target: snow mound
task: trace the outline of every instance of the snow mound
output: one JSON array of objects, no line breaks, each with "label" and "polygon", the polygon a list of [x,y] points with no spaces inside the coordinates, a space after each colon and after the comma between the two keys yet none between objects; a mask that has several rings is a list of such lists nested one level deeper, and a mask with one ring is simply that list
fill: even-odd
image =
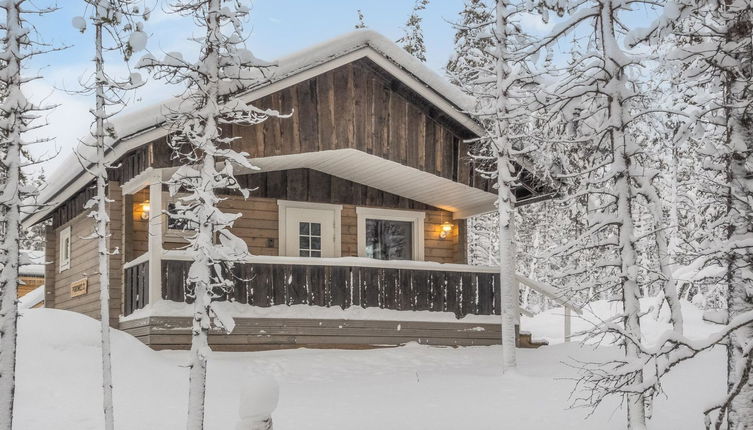
[{"label": "snow mound", "polygon": [[[564,308],[558,307],[540,313],[532,317],[521,316],[521,330],[529,331],[536,337],[547,341],[551,344],[564,343]],[[572,325],[573,341],[579,341],[583,336],[576,335],[592,328],[597,324],[609,320],[623,311],[620,303],[601,300],[587,304],[583,309],[583,315],[572,315]],[[641,298],[641,311],[646,313],[641,319],[641,328],[645,339],[650,343],[661,337],[666,331],[672,329],[669,320],[669,309],[665,302],[660,308],[656,298]],[[687,336],[692,338],[701,339],[719,331],[720,327],[704,320],[704,311],[684,299],[681,303],[684,321],[684,331]]]},{"label": "snow mound", "polygon": [[[105,428],[101,412],[101,367],[100,326],[98,321],[84,315],[68,311],[49,309],[23,310],[19,319],[19,334],[16,400],[17,410],[15,427],[25,429],[51,429],[55,428],[98,429]],[[117,424],[123,428],[146,428],[135,424],[167,412],[158,399],[168,397],[186,398],[187,375],[186,370],[171,363],[130,335],[114,329],[111,331],[115,403],[119,411],[139,411],[139,414],[116,415]],[[171,410],[172,417],[186,416],[181,410]],[[144,413],[142,417],[133,416]]]},{"label": "snow mound", "polygon": [[[606,360],[620,356],[619,348],[582,347],[577,342],[519,351],[519,372],[508,375],[501,375],[501,347],[438,348],[414,344],[404,347],[358,351],[336,350],[286,350],[251,353],[213,353],[209,355],[206,430],[234,429],[242,417],[255,417],[273,409],[274,428],[319,430],[332,429],[368,430],[429,428],[436,430],[498,428],[501,421],[509,428],[532,430],[555,428],[565,430],[626,429],[623,411],[612,401],[585,421],[588,410],[568,408],[576,370],[562,362]],[[62,310],[38,309],[23,311],[20,321],[15,428],[27,430],[71,429],[100,430],[105,427],[102,418],[99,322],[86,316]],[[123,332],[112,330],[115,421],[118,430],[185,430],[188,384],[187,351],[154,352]],[[702,408],[724,393],[725,349],[718,348],[682,365],[665,381],[666,396],[658,397],[649,428],[703,430]],[[275,410],[273,402],[279,383],[279,405]],[[548,312],[533,318],[554,321]],[[700,318],[692,312],[688,319]],[[554,327],[562,328],[560,319]]]}]

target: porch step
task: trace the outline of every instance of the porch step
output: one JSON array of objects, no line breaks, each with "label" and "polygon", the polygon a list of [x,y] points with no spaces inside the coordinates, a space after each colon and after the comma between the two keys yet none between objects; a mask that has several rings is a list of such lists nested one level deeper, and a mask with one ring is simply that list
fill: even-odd
[{"label": "porch step", "polygon": [[548,342],[544,340],[533,340],[531,332],[520,331],[518,334],[517,343],[517,347],[520,348],[535,349],[544,346],[548,345]]}]

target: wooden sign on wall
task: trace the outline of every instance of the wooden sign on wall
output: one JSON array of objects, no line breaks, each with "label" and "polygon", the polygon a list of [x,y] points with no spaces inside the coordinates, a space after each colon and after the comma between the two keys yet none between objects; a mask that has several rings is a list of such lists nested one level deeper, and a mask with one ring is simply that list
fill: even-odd
[{"label": "wooden sign on wall", "polygon": [[86,278],[70,283],[70,293],[71,297],[75,297],[87,294],[88,282]]}]

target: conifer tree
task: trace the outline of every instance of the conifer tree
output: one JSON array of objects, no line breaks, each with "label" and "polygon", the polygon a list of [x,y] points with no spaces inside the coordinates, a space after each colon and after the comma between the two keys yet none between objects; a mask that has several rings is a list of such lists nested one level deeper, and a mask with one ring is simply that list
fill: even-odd
[{"label": "conifer tree", "polygon": [[[133,52],[142,50],[145,46],[147,38],[141,23],[133,19],[136,15],[147,16],[149,11],[140,11],[135,0],[84,0],[91,12],[89,19],[94,29],[94,56],[95,70],[93,78],[86,83],[80,93],[94,96],[92,140],[81,140],[82,150],[76,152],[80,162],[87,171],[96,178],[96,195],[85,205],[85,209],[93,209],[89,214],[95,221],[94,231],[88,238],[97,240],[100,299],[101,345],[103,382],[103,406],[106,430],[112,430],[114,426],[113,388],[110,339],[110,260],[112,255],[118,252],[117,248],[111,250],[110,237],[110,222],[108,206],[110,200],[107,195],[108,177],[105,155],[107,148],[106,139],[116,139],[115,131],[108,121],[117,113],[112,110],[124,107],[126,92],[142,84],[141,75],[132,72],[128,77],[119,80],[112,77],[105,68],[105,53],[111,51],[119,52],[127,62]],[[71,23],[83,34],[86,30],[87,19],[77,15]]]},{"label": "conifer tree", "polygon": [[417,58],[422,62],[426,62],[426,48],[424,43],[423,30],[421,26],[423,20],[421,13],[429,5],[429,0],[416,0],[411,13],[403,29],[404,35],[396,41],[403,49]]},{"label": "conifer tree", "polygon": [[149,53],[139,61],[139,65],[155,71],[157,77],[172,83],[184,84],[186,88],[177,105],[169,110],[167,121],[170,133],[168,141],[181,165],[168,182],[170,194],[185,193],[178,201],[175,212],[167,214],[190,230],[188,250],[192,261],[188,274],[186,296],[193,300],[194,311],[190,357],[188,430],[200,430],[204,425],[206,378],[209,328],[213,325],[230,332],[235,327],[232,317],[223,313],[214,304],[234,289],[233,264],[247,262],[249,255],[246,243],[230,231],[240,213],[225,213],[218,207],[223,198],[219,192],[235,192],[247,198],[250,192],[235,177],[235,168],[256,169],[247,153],[235,150],[233,143],[239,138],[222,133],[232,124],[255,125],[280,114],[276,111],[257,108],[234,97],[261,76],[258,71],[274,65],[258,59],[245,47],[246,36],[243,23],[251,11],[241,0],[174,0],[170,5],[172,12],[186,15],[192,18],[203,34],[192,37],[199,46],[198,61],[188,61],[178,52],[167,53],[161,61]]},{"label": "conifer tree", "polygon": [[35,42],[33,35],[33,25],[26,19],[31,15],[50,13],[52,8],[37,8],[28,0],[0,0],[0,9],[4,14],[4,22],[0,22],[0,330],[0,430],[10,430],[13,426],[14,399],[15,395],[18,312],[17,292],[19,281],[19,267],[29,263],[20,249],[22,237],[21,219],[22,213],[34,210],[34,204],[24,201],[37,195],[37,188],[24,175],[22,169],[37,162],[29,155],[28,146],[42,144],[50,139],[27,140],[27,133],[43,125],[34,122],[51,108],[28,101],[22,87],[37,77],[23,75],[24,67],[32,57],[56,49],[47,45]]}]

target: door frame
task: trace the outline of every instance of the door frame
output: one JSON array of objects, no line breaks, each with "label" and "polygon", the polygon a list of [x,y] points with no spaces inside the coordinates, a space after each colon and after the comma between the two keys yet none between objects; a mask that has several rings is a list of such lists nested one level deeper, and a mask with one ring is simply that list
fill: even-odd
[{"label": "door frame", "polygon": [[289,208],[296,209],[307,209],[314,210],[329,211],[333,213],[334,223],[334,257],[341,257],[341,244],[342,240],[341,231],[341,216],[343,205],[319,203],[283,200],[277,200],[278,208],[278,252],[279,256],[287,256],[287,211]]}]

